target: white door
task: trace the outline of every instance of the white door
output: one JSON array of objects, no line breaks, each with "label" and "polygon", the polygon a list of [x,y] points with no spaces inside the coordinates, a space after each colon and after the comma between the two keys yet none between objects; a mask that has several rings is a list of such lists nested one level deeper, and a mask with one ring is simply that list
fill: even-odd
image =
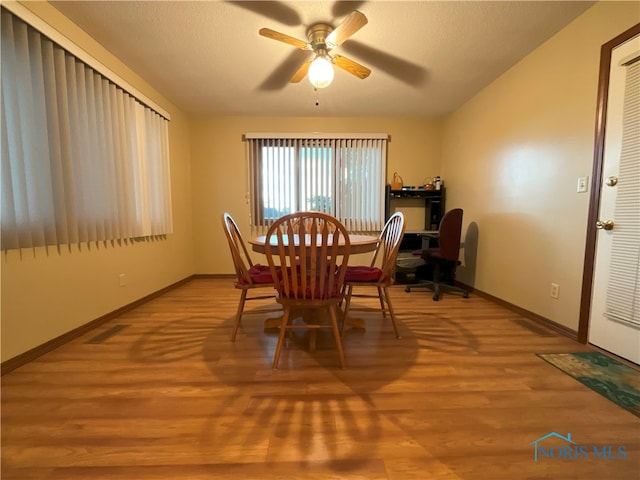
[{"label": "white door", "polygon": [[[624,97],[629,60],[640,54],[640,36],[636,36],[612,50],[602,176],[601,199],[599,210],[599,218],[602,222],[612,220],[613,226],[612,230],[599,229],[597,237],[589,330],[589,342],[628,360],[640,364],[640,322],[636,324],[640,314],[640,299],[637,256],[640,251],[640,200],[640,194],[625,205],[616,207],[616,200],[623,186],[627,188],[632,183],[640,187],[640,151],[636,150],[630,156],[627,148],[622,158]],[[630,130],[627,122],[625,137],[631,132],[640,138],[640,130],[636,130],[637,124]],[[624,314],[618,314],[617,308],[626,309]],[[622,244],[623,254],[617,253]],[[625,159],[621,170],[621,158]],[[635,314],[627,314],[635,309]],[[611,254],[615,246],[616,253]],[[635,222],[635,227],[628,228]],[[638,187],[633,188],[637,194]]]}]

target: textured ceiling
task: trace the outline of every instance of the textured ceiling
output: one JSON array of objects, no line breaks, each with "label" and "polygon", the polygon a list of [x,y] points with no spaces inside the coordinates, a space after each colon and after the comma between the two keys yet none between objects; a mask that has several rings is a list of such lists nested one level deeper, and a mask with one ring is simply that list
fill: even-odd
[{"label": "textured ceiling", "polygon": [[[200,114],[274,116],[437,116],[455,109],[591,6],[595,2],[567,1],[425,1],[297,2],[150,1],[54,1],[50,2],[185,112]],[[305,60],[309,53],[259,35],[258,29],[266,27],[306,41],[306,29],[315,22],[326,22],[335,26],[355,8],[365,14],[370,22],[334,51],[373,69],[368,79],[361,80],[339,69],[331,86],[316,94],[306,78],[298,84],[287,83],[289,78]]]}]

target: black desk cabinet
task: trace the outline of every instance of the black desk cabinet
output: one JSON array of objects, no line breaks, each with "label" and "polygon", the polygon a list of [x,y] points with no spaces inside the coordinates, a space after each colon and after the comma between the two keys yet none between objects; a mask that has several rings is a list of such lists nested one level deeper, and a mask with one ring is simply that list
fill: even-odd
[{"label": "black desk cabinet", "polygon": [[401,209],[402,201],[409,200],[424,199],[425,218],[424,223],[424,232],[416,231],[405,232],[400,245],[400,250],[396,264],[395,279],[396,283],[407,284],[417,283],[418,281],[432,279],[432,271],[431,266],[425,265],[420,256],[413,255],[414,251],[437,246],[437,240],[428,235],[427,231],[438,231],[440,221],[445,212],[445,191],[444,187],[439,190],[414,189],[408,190],[392,190],[388,184],[385,188],[385,218],[388,219],[392,213],[391,208],[392,199],[396,208]]},{"label": "black desk cabinet", "polygon": [[425,219],[424,230],[431,231],[437,230],[441,219],[445,211],[445,189],[444,187],[439,190],[411,189],[403,190],[391,190],[390,185],[386,185],[385,190],[385,219],[388,219],[393,212],[391,212],[391,199],[397,200],[423,198],[425,203]]}]

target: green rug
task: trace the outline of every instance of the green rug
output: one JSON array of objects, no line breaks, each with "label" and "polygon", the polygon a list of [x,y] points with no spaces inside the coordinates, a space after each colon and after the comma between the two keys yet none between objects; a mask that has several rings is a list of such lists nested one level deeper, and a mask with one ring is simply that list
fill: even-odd
[{"label": "green rug", "polygon": [[636,416],[640,417],[640,372],[611,358],[599,352],[579,352],[577,353],[538,354],[538,356],[559,369]]}]

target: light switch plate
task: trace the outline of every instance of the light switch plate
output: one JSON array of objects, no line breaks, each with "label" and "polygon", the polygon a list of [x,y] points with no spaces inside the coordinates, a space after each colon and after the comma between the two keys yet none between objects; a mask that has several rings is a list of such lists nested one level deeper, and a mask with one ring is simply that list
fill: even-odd
[{"label": "light switch plate", "polygon": [[578,178],[577,187],[577,192],[580,193],[584,193],[588,191],[588,181],[589,177],[584,176],[586,177],[580,177]]}]

